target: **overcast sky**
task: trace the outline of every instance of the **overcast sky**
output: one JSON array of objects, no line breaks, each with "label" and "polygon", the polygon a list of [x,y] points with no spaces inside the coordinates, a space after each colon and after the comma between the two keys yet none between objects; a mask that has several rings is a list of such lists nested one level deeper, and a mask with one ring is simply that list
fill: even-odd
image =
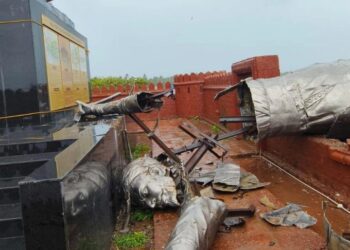
[{"label": "overcast sky", "polygon": [[350,58],[350,0],[183,0],[54,0],[53,4],[71,18],[75,23],[77,29],[89,39],[91,76],[123,76],[127,74],[137,76],[170,76],[179,73],[219,70],[229,70],[232,63],[255,55],[278,54],[280,59],[281,71],[288,71],[304,67],[317,62],[327,62],[342,59]]}]

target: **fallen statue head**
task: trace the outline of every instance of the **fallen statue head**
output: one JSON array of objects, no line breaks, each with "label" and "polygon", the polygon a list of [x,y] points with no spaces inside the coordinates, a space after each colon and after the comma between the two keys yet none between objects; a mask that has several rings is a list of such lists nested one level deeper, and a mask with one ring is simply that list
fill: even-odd
[{"label": "fallen statue head", "polygon": [[146,206],[153,208],[176,207],[180,205],[177,199],[177,194],[176,185],[172,177],[170,177],[166,167],[156,160],[146,156],[132,161],[123,171],[123,186],[126,193],[130,195],[131,203]]}]

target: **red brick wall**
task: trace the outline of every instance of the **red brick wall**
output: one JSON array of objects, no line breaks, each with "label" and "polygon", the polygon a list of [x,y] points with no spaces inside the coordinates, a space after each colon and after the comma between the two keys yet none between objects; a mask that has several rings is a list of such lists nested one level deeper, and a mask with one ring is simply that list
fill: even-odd
[{"label": "red brick wall", "polygon": [[[274,77],[280,74],[278,56],[261,56],[248,59],[232,64],[232,72],[224,72],[226,71],[201,73],[182,74],[174,76],[174,83],[176,94],[175,100],[168,98],[164,99],[164,104],[159,115],[160,119],[168,119],[176,117],[186,117],[201,116],[214,122],[218,122],[220,116],[236,116],[240,114],[238,104],[238,98],[235,91],[221,98],[217,101],[212,100],[217,93],[229,85],[234,84],[247,77],[262,78]],[[122,93],[117,99],[123,98],[129,94],[130,90],[130,85],[125,88],[118,86],[117,88],[113,87],[99,89],[94,87],[92,97],[94,101],[104,98],[116,92]],[[162,82],[157,84],[151,84],[148,86],[136,87],[133,92],[143,91],[158,92],[164,90]],[[155,120],[158,116],[158,112],[154,111],[148,114],[139,114],[140,118],[146,120]],[[238,124],[231,124],[227,126],[232,129],[240,128]],[[166,83],[165,89],[170,89],[170,83]]]},{"label": "red brick wall", "polygon": [[214,122],[218,122],[221,114],[219,104],[219,102],[214,100],[215,95],[229,85],[232,82],[226,77],[228,73],[224,71],[207,76],[204,81],[203,92],[203,112],[202,116],[205,118],[210,120]]},{"label": "red brick wall", "polygon": [[278,56],[274,55],[270,55],[268,56],[262,56],[250,58],[239,62],[233,63],[231,69],[232,69],[232,73],[237,80],[243,79],[247,77],[253,77],[254,79],[261,78],[268,78],[275,77],[280,75],[279,65],[279,61]]}]

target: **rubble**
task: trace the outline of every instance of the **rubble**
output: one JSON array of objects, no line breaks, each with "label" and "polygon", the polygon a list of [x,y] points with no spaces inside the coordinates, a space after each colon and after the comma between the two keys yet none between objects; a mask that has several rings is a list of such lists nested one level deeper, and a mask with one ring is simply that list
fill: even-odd
[{"label": "rubble", "polygon": [[299,228],[305,228],[316,224],[317,220],[313,217],[304,212],[299,205],[294,204],[290,204],[282,208],[269,212],[264,213],[260,215],[262,218],[268,222],[273,225],[290,226],[294,225],[298,227]]}]

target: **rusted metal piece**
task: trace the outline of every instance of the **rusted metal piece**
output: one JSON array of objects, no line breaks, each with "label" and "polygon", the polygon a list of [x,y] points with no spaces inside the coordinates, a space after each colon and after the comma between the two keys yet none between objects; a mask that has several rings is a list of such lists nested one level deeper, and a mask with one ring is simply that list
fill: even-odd
[{"label": "rusted metal piece", "polygon": [[227,209],[227,216],[230,217],[253,217],[255,213],[256,209],[254,205],[251,205],[247,208],[243,208],[231,209]]},{"label": "rusted metal piece", "polygon": [[[213,137],[206,135],[200,131],[193,125],[189,123],[182,123],[179,127],[188,134],[192,137],[197,139],[197,141],[191,145],[175,150],[176,154],[182,153],[189,149],[192,150],[198,147],[198,149],[185,164],[184,167],[187,173],[189,174],[204,155],[209,151],[215,155],[216,157],[221,158],[228,152],[223,146],[218,143],[218,141],[230,138],[244,133],[250,129],[248,128],[244,128],[234,131],[229,132],[224,134],[216,135]],[[214,151],[212,149],[217,146],[221,147],[224,151],[222,155],[220,156]]]},{"label": "rusted metal piece", "polygon": [[[211,149],[215,147],[215,143],[213,143],[210,141],[206,140],[202,138],[202,133],[193,125],[191,125],[187,123],[183,123],[179,125],[180,130],[181,129],[197,141],[188,147],[184,146],[183,149],[189,149],[194,147],[199,147],[203,144],[205,144],[208,146],[208,150],[215,156],[218,158],[220,158],[220,156],[213,150]],[[186,150],[189,151],[193,151],[191,150]]]},{"label": "rusted metal piece", "polygon": [[[233,137],[246,133],[251,129],[249,128],[241,128],[241,129],[225,133],[221,134],[218,135],[216,139],[218,141],[224,140],[229,138]],[[195,142],[191,144],[174,150],[174,153],[177,154],[181,154],[185,152],[192,151],[202,146],[203,142],[196,140]],[[211,152],[216,156],[218,155],[214,152],[216,151]]]},{"label": "rusted metal piece", "polygon": [[145,123],[134,114],[128,114],[130,118],[131,118],[142,128],[149,138],[155,141],[160,148],[173,160],[178,163],[181,163],[181,161],[173,151],[165,145],[165,143],[156,135],[148,127]]},{"label": "rusted metal piece", "polygon": [[191,172],[193,169],[198,163],[206,153],[208,150],[208,146],[204,144],[202,144],[202,145],[191,157],[185,164],[184,167],[187,174],[191,173]]},{"label": "rusted metal piece", "polygon": [[219,118],[219,122],[224,124],[225,125],[227,123],[255,123],[256,121],[255,117],[253,116],[234,116],[232,117],[221,117]]},{"label": "rusted metal piece", "polygon": [[183,122],[180,126],[181,129],[192,136],[192,137],[200,139],[204,139],[203,138],[210,142],[213,145],[219,147],[227,153],[227,149],[223,146],[217,141],[217,134],[214,138],[209,135],[207,135],[203,133],[197,128],[192,124],[188,122]]},{"label": "rusted metal piece", "polygon": [[225,95],[233,91],[243,83],[239,82],[241,83],[238,83],[234,85],[230,86],[219,92],[215,95],[214,100],[218,100],[221,96]]}]

